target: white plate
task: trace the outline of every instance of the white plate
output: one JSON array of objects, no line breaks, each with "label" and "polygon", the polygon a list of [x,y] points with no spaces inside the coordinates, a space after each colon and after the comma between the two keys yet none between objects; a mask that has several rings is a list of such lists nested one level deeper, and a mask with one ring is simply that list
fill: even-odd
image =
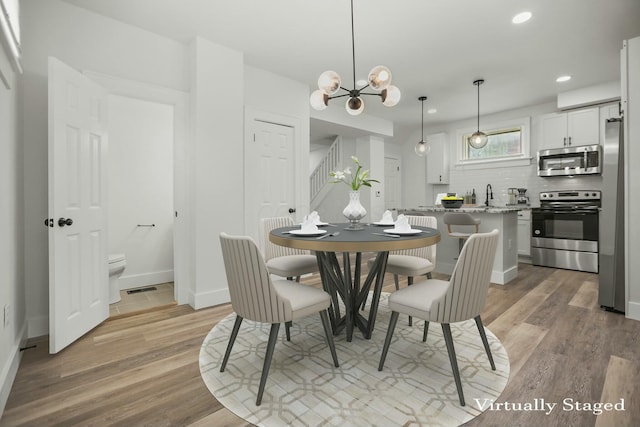
[{"label": "white plate", "polygon": [[418,234],[422,232],[422,230],[416,229],[412,229],[404,231],[400,231],[395,229],[386,229],[382,231],[386,232],[385,233],[401,235],[413,235]]},{"label": "white plate", "polygon": [[372,223],[377,226],[392,226],[396,223],[392,222],[389,223],[385,222],[380,221]]},{"label": "white plate", "polygon": [[288,232],[293,235],[304,236],[316,236],[321,235],[327,233],[327,230],[308,231],[298,230],[292,230]]}]

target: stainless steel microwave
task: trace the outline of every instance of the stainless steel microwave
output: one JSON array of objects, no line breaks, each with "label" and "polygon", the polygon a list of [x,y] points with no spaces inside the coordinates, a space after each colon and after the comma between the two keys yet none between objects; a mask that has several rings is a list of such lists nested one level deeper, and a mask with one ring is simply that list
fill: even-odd
[{"label": "stainless steel microwave", "polygon": [[538,176],[544,177],[582,175],[591,174],[600,174],[602,169],[602,147],[596,144],[583,146],[567,147],[552,149],[540,150],[537,157],[538,171]]}]

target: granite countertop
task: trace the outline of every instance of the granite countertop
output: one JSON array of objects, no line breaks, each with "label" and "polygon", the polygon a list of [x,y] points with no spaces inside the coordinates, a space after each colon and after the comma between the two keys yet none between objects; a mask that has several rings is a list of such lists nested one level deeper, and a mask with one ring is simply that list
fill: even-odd
[{"label": "granite countertop", "polygon": [[487,207],[483,205],[464,205],[459,208],[444,208],[441,206],[420,206],[413,208],[406,208],[397,210],[401,213],[404,212],[456,212],[479,213],[502,214],[520,211],[524,209],[530,209],[530,206],[523,205],[505,206],[491,206]]}]

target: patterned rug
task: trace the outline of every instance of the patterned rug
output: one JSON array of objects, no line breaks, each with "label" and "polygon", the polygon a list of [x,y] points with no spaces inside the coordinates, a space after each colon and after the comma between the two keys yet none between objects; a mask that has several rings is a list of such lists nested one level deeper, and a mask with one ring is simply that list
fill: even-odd
[{"label": "patterned rug", "polygon": [[255,403],[270,326],[244,320],[224,373],[219,370],[236,314],[229,315],[215,326],[204,340],[199,357],[201,375],[209,390],[220,403],[243,419],[260,426],[458,426],[480,414],[485,399],[496,400],[506,385],[509,375],[508,355],[499,340],[485,327],[497,370],[492,372],[474,320],[451,325],[466,404],[465,408],[460,405],[440,324],[431,323],[427,343],[422,342],[422,321],[414,321],[413,327],[408,327],[407,316],[400,315],[383,371],[377,369],[390,315],[387,306],[387,294],[382,294],[375,328],[372,340],[365,340],[360,333],[354,333],[353,342],[346,342],[344,332],[334,338],[340,367],[333,366],[319,316],[312,316],[295,321],[291,329],[291,342],[285,341],[283,325],[274,353],[261,407]]}]

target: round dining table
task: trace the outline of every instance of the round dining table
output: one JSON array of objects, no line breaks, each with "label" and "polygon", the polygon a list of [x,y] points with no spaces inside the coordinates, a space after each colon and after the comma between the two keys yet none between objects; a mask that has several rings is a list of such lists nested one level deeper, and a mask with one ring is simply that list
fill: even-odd
[{"label": "round dining table", "polygon": [[[366,339],[370,339],[373,332],[389,251],[411,249],[433,245],[440,241],[440,234],[437,229],[411,225],[412,231],[406,234],[394,231],[393,225],[381,226],[373,224],[363,224],[362,230],[349,230],[349,223],[343,224],[330,224],[318,228],[318,233],[301,234],[300,226],[293,226],[274,229],[270,232],[269,239],[272,243],[285,247],[315,251],[317,258],[323,289],[330,294],[332,302],[329,308],[329,314],[334,334],[338,334],[345,328],[347,341],[352,341],[354,327],[358,328]],[[362,253],[375,253],[375,260],[362,285],[360,277],[361,273]],[[364,308],[370,289],[372,295],[368,319],[359,312]],[[355,254],[355,262],[353,274],[351,266],[351,254]],[[338,260],[338,253],[342,253],[342,265]],[[344,316],[341,313],[340,301],[344,309]]]}]

